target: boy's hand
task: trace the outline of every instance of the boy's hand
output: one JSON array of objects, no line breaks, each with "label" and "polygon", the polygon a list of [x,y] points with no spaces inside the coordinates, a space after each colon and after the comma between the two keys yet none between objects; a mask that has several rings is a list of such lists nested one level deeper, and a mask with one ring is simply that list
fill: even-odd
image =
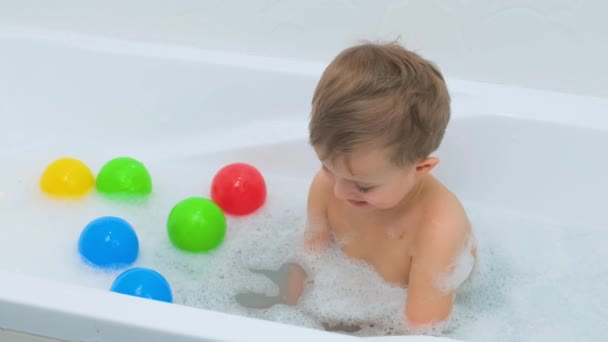
[{"label": "boy's hand", "polygon": [[290,264],[290,268],[288,277],[287,281],[287,285],[284,293],[281,293],[281,302],[286,305],[296,305],[298,301],[303,293],[305,289],[305,283],[307,278],[307,274],[304,269],[300,266],[296,264]]}]

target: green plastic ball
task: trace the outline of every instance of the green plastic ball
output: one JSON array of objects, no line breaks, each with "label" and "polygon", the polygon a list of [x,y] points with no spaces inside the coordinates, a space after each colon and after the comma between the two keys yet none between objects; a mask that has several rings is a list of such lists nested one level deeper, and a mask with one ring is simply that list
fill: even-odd
[{"label": "green plastic ball", "polygon": [[181,250],[191,252],[208,252],[216,248],[223,242],[226,232],[226,219],[224,214],[220,207],[211,200],[203,197],[191,197],[181,201],[175,205],[169,214],[167,223],[167,227],[169,238],[175,247]]},{"label": "green plastic ball", "polygon": [[128,157],[118,157],[107,162],[101,169],[98,174],[96,182],[96,187],[99,192],[109,195],[147,196],[152,190],[152,182],[150,174],[144,165],[138,160]]}]

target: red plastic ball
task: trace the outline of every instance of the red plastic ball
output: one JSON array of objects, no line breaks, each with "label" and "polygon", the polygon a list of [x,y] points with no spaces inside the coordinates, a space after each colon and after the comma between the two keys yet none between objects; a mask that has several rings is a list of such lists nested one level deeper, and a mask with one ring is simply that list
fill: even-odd
[{"label": "red plastic ball", "polygon": [[264,178],[257,168],[249,164],[243,163],[233,163],[222,168],[217,172],[212,181],[211,192],[211,198],[225,213],[238,216],[250,214],[258,209],[265,203],[266,197],[266,184]]}]

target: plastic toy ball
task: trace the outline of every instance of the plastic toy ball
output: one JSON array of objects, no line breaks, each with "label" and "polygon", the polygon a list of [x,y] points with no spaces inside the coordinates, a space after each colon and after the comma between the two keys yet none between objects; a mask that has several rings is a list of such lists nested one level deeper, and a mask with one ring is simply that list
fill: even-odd
[{"label": "plastic toy ball", "polygon": [[120,195],[143,196],[148,195],[152,190],[152,183],[150,174],[144,165],[138,160],[128,157],[120,157],[111,160],[104,165],[98,173],[96,187],[99,192],[108,195]]},{"label": "plastic toy ball", "polygon": [[119,268],[131,264],[137,259],[139,251],[139,242],[136,233],[130,224],[121,218],[110,216],[96,218],[86,226],[81,233],[78,244],[79,251],[84,260],[94,266],[102,268]]},{"label": "plastic toy ball", "polygon": [[264,178],[260,172],[252,165],[244,163],[234,163],[226,166],[218,171],[212,181],[211,192],[211,197],[226,213],[238,216],[251,214],[262,206],[266,199],[266,186]]},{"label": "plastic toy ball", "polygon": [[212,201],[208,199],[200,197],[192,197],[183,200],[174,206],[168,216],[167,227],[169,238],[175,247],[181,250],[191,252],[208,252],[216,248],[223,242],[226,232],[226,219],[221,209]]},{"label": "plastic toy ball", "polygon": [[46,194],[58,197],[81,197],[88,193],[92,188],[95,183],[95,179],[89,167],[79,160],[72,158],[62,158],[54,161],[46,167],[42,175],[40,182],[40,188]]},{"label": "plastic toy ball", "polygon": [[166,279],[159,273],[151,269],[145,268],[132,268],[120,274],[114,281],[110,290],[114,292],[139,297],[171,303],[173,302],[172,290]]}]

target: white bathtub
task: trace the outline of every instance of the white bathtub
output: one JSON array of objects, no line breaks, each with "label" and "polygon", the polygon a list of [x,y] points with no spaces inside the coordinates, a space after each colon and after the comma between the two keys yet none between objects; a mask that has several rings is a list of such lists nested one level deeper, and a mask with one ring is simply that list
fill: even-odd
[{"label": "white bathtub", "polygon": [[[264,173],[310,178],[318,165],[306,141],[310,96],[324,65],[197,50],[184,47],[150,45],[56,32],[14,29],[0,32],[0,213],[8,209],[12,194],[26,183],[34,183],[43,165],[34,170],[25,170],[17,181],[10,169],[14,165],[25,165],[24,156],[47,154],[49,159],[68,154],[81,155],[93,149],[99,159],[129,154],[154,163],[212,155],[218,165],[235,159],[256,163]],[[454,114],[446,139],[438,154],[443,159],[436,173],[467,205],[512,213],[543,222],[582,226],[605,231],[608,163],[603,159],[608,141],[608,99],[585,97],[454,80],[450,80]],[[45,258],[24,248],[24,255],[18,255],[0,271],[0,328],[72,341],[182,341],[211,340],[234,341],[295,339],[299,340],[356,341],[356,337],[114,294],[109,291],[60,279],[30,265],[32,259]],[[441,339],[411,336],[365,338],[371,340],[427,341]],[[25,226],[0,226],[4,229],[31,229]],[[577,327],[564,331],[566,335],[582,332]],[[556,322],[555,336],[560,336],[560,322]]]}]

